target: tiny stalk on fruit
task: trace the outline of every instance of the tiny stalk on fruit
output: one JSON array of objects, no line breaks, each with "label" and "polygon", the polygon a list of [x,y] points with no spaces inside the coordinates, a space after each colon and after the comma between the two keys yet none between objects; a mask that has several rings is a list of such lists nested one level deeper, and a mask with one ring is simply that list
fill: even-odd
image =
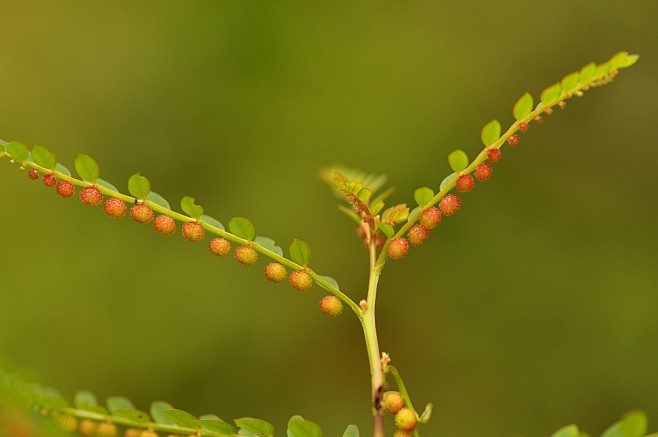
[{"label": "tiny stalk on fruit", "polygon": [[[434,187],[420,187],[412,194],[416,205],[412,208],[403,203],[386,206],[393,189],[382,190],[386,177],[336,166],[323,172],[323,177],[337,195],[347,203],[339,208],[357,225],[357,234],[363,241],[369,261],[368,288],[362,294],[343,291],[335,280],[312,269],[311,248],[307,242],[296,239],[289,245],[287,253],[271,238],[257,235],[255,224],[245,217],[233,217],[228,222],[228,230],[220,221],[209,215],[192,197],[186,196],[180,202],[180,212],[175,211],[165,198],[152,190],[150,181],[138,172],[128,179],[126,194],[101,178],[98,163],[88,155],[79,154],[74,162],[77,178],[46,148],[39,146],[29,149],[21,143],[0,141],[0,155],[19,165],[33,181],[42,176],[45,187],[55,187],[56,193],[65,198],[73,197],[78,186],[80,201],[89,206],[103,205],[104,212],[110,218],[121,219],[129,212],[134,221],[141,224],[151,223],[154,231],[165,236],[174,234],[180,221],[182,238],[190,242],[199,242],[211,235],[207,248],[212,255],[226,258],[232,251],[235,261],[249,267],[263,257],[269,260],[262,273],[272,283],[286,283],[306,298],[321,290],[319,306],[323,314],[333,317],[341,315],[345,306],[356,316],[362,327],[370,370],[369,403],[373,420],[373,437],[384,437],[386,421],[395,427],[394,436],[420,436],[420,429],[431,417],[432,403],[420,411],[415,409],[403,380],[388,354],[380,350],[376,325],[376,303],[380,276],[388,260],[401,260],[441,229],[441,221],[452,219],[462,206],[462,197],[450,191],[455,189],[465,196],[479,184],[492,178],[494,164],[502,158],[501,148],[506,144],[513,149],[521,144],[520,137],[552,113],[554,107],[564,109],[566,101],[593,88],[610,82],[620,70],[634,64],[638,57],[621,51],[606,62],[599,64],[590,63],[543,91],[537,104],[530,93],[523,94],[512,108],[514,120],[504,132],[498,120],[492,120],[482,128],[480,136],[483,146],[472,161],[461,148],[449,154],[447,163],[453,171]],[[120,426],[127,436],[153,437],[160,433],[195,436],[273,436],[273,426],[262,420],[250,418],[236,419],[232,425],[213,416],[197,417],[163,402],[153,402],[148,413],[137,410],[128,399],[120,397],[109,398],[105,406],[99,404],[92,392],[78,392],[72,405],[56,393],[25,382],[0,371],[0,404],[3,390],[12,392],[14,401],[50,414],[61,428],[69,432],[78,430],[85,435],[116,436]],[[293,416],[288,423],[288,437],[321,436],[320,426],[299,416]],[[644,413],[632,412],[612,427],[642,420]],[[573,424],[570,433],[557,432],[554,436],[573,437],[583,436]],[[349,425],[343,437],[356,437],[360,435],[355,425]]]}]

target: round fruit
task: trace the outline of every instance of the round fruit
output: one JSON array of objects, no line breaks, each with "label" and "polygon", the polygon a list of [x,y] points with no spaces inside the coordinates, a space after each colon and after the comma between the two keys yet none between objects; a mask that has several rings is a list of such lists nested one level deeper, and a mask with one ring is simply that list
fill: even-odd
[{"label": "round fruit", "polygon": [[463,192],[467,192],[473,189],[474,185],[474,181],[473,177],[469,174],[465,175],[463,175],[458,178],[456,183],[456,187],[458,191]]},{"label": "round fruit", "polygon": [[493,172],[493,168],[488,163],[484,163],[477,166],[475,172],[474,171],[475,176],[478,180],[479,181],[484,181],[488,180],[491,176]]},{"label": "round fruit", "polygon": [[395,414],[401,410],[404,406],[404,400],[399,392],[395,391],[386,391],[383,396],[383,404],[384,408],[387,412],[391,414]]},{"label": "round fruit", "polygon": [[285,280],[288,275],[287,270],[281,263],[272,262],[267,265],[264,271],[264,273],[268,280],[279,283]]},{"label": "round fruit", "polygon": [[520,140],[520,138],[518,134],[514,134],[510,136],[507,141],[508,143],[511,147],[515,147],[519,144]]},{"label": "round fruit", "polygon": [[172,235],[176,229],[176,224],[175,220],[170,217],[163,214],[156,217],[153,222],[153,226],[155,231],[163,235],[168,236]]},{"label": "round fruit", "polygon": [[201,224],[197,222],[186,222],[182,227],[182,234],[185,239],[191,242],[197,242],[201,240],[205,237],[205,231]]},{"label": "round fruit", "polygon": [[98,188],[93,186],[89,186],[82,189],[79,194],[80,198],[84,204],[91,206],[95,206],[101,203],[103,199],[103,195]]},{"label": "round fruit", "polygon": [[337,297],[332,295],[328,295],[323,298],[320,302],[321,311],[325,314],[335,317],[341,314],[343,309],[343,305],[341,301]]},{"label": "round fruit", "polygon": [[44,184],[51,187],[56,185],[57,181],[56,178],[53,173],[48,174],[44,175],[43,180]]},{"label": "round fruit", "polygon": [[461,201],[458,195],[453,194],[449,194],[442,198],[439,204],[439,207],[443,215],[449,216],[455,213],[460,207]]},{"label": "round fruit", "polygon": [[495,148],[488,150],[488,160],[491,162],[497,162],[502,157],[502,153],[499,149]]},{"label": "round fruit", "polygon": [[231,246],[230,242],[223,238],[215,238],[209,242],[209,250],[213,255],[218,256],[225,256],[229,254],[231,250]]},{"label": "round fruit", "polygon": [[38,171],[34,169],[30,169],[28,172],[28,177],[33,180],[35,180],[39,178],[39,173]]},{"label": "round fruit", "polygon": [[404,238],[399,237],[391,240],[387,248],[387,252],[388,256],[392,259],[400,259],[405,257],[408,252],[409,245],[408,241]]},{"label": "round fruit", "polygon": [[528,130],[528,126],[529,127],[527,123],[523,123],[523,122],[519,124],[519,130],[523,133],[524,133]]},{"label": "round fruit", "polygon": [[429,237],[430,231],[421,225],[420,224],[416,224],[408,231],[407,236],[408,241],[413,245],[419,245],[423,244],[425,240]]},{"label": "round fruit", "polygon": [[305,291],[309,289],[313,285],[313,281],[310,275],[306,271],[302,270],[298,270],[292,272],[289,277],[289,281],[292,286],[296,289],[300,291]]},{"label": "round fruit", "polygon": [[75,417],[66,415],[67,416],[58,416],[56,419],[56,423],[59,428],[68,433],[72,433],[76,431],[78,426],[78,422]]},{"label": "round fruit", "polygon": [[139,437],[158,437],[158,434],[155,432],[151,430],[143,430],[139,435]]},{"label": "round fruit", "polygon": [[252,247],[248,246],[238,246],[235,250],[234,255],[235,259],[242,264],[246,265],[250,265],[256,262],[258,258],[258,254]]},{"label": "round fruit", "polygon": [[411,431],[415,428],[417,424],[417,420],[416,415],[411,409],[407,408],[402,408],[396,413],[395,418],[395,424],[398,429],[405,431]]},{"label": "round fruit", "polygon": [[66,181],[61,181],[57,184],[56,188],[57,194],[61,195],[60,196],[65,198],[69,198],[73,196],[75,192],[75,187],[70,183]]},{"label": "round fruit", "polygon": [[438,226],[441,220],[441,211],[436,207],[432,207],[425,210],[421,215],[420,219],[420,223],[424,228],[428,229],[432,229]]},{"label": "round fruit", "polygon": [[119,199],[115,198],[109,198],[104,205],[104,210],[108,216],[117,219],[121,218],[125,216],[127,212],[127,207],[125,203]]},{"label": "round fruit", "polygon": [[97,433],[98,424],[97,423],[91,420],[85,419],[80,422],[79,428],[79,432],[84,435],[87,436],[91,436]]},{"label": "round fruit", "polygon": [[149,223],[153,218],[154,213],[151,208],[144,204],[139,204],[132,207],[131,206],[130,213],[133,219],[137,222],[142,224]]},{"label": "round fruit", "polygon": [[98,437],[116,437],[117,435],[117,428],[113,423],[107,422],[103,422],[98,425],[97,433]]},{"label": "round fruit", "polygon": [[396,430],[393,435],[393,437],[411,437],[411,434],[405,431],[401,430]]}]

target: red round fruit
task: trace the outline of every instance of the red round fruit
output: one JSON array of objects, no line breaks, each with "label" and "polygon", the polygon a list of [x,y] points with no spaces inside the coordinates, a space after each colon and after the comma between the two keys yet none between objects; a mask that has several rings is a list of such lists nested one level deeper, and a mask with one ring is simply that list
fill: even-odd
[{"label": "red round fruit", "polygon": [[455,213],[460,207],[461,201],[458,195],[453,194],[449,194],[443,197],[439,203],[439,207],[443,215],[449,216]]},{"label": "red round fruit", "polygon": [[153,227],[155,231],[163,235],[168,236],[172,235],[176,229],[176,223],[174,219],[166,215],[163,214],[156,217],[153,222]]},{"label": "red round fruit", "polygon": [[425,240],[429,237],[430,231],[421,225],[420,224],[416,224],[408,231],[407,236],[408,241],[413,245],[419,245],[423,244]]},{"label": "red round fruit", "polygon": [[472,176],[469,174],[465,175],[463,175],[458,178],[456,183],[456,187],[458,191],[463,192],[467,192],[473,189],[474,185],[474,181]]},{"label": "red round fruit", "polygon": [[329,295],[322,298],[320,302],[320,308],[323,313],[330,316],[335,317],[341,314],[343,309],[343,305],[341,301],[337,297],[332,295]]},{"label": "red round fruit", "polygon": [[523,133],[525,133],[528,129],[529,125],[526,123],[523,122],[519,124],[519,130]]},{"label": "red round fruit", "polygon": [[256,262],[258,258],[258,254],[252,247],[248,246],[238,246],[235,250],[234,255],[235,259],[239,262],[244,265],[250,265]]},{"label": "red round fruit", "polygon": [[534,117],[533,121],[538,124],[542,123],[543,121],[542,117],[538,115]]},{"label": "red round fruit", "polygon": [[103,422],[98,425],[97,434],[98,437],[116,437],[118,433],[117,432],[117,426],[110,422]]},{"label": "red round fruit", "polygon": [[390,414],[395,414],[401,410],[404,406],[404,400],[400,393],[396,391],[388,391],[384,393],[382,401],[385,410]]},{"label": "red round fruit", "polygon": [[69,198],[73,196],[75,192],[75,187],[70,183],[66,181],[61,181],[57,184],[56,188],[57,194],[61,195],[60,196],[65,198]]},{"label": "red round fruit", "polygon": [[488,151],[487,159],[491,162],[496,162],[500,160],[502,156],[502,152],[498,149],[497,148],[493,148]]},{"label": "red round fruit", "polygon": [[480,181],[484,181],[488,180],[491,176],[493,172],[493,170],[492,166],[487,163],[482,163],[476,167],[476,169],[474,173],[476,178]]},{"label": "red round fruit", "polygon": [[289,277],[289,281],[292,286],[296,289],[300,291],[305,291],[309,289],[313,285],[313,281],[310,275],[306,271],[302,270],[298,270],[292,272]]},{"label": "red round fruit", "polygon": [[229,241],[223,238],[215,238],[210,241],[209,246],[209,250],[213,255],[218,256],[225,256],[229,254],[231,250],[231,245]]},{"label": "red round fruit", "polygon": [[116,198],[109,198],[104,205],[104,210],[107,215],[113,218],[117,219],[121,218],[125,216],[127,212],[127,207],[125,203],[121,200]]},{"label": "red round fruit", "polygon": [[80,198],[84,204],[91,206],[95,206],[101,203],[103,199],[103,195],[98,188],[93,186],[89,186],[82,189],[79,194]]},{"label": "red round fruit", "polygon": [[271,281],[279,283],[283,281],[287,278],[288,274],[287,270],[281,263],[272,262],[267,265],[264,271],[266,278]]},{"label": "red round fruit", "polygon": [[387,250],[388,256],[392,259],[400,259],[405,257],[408,252],[409,246],[408,241],[404,238],[399,237],[391,240],[388,245]]},{"label": "red round fruit", "polygon": [[34,169],[30,169],[28,172],[28,177],[33,180],[35,180],[39,178],[39,173],[38,171]]},{"label": "red round fruit", "polygon": [[421,215],[420,219],[420,223],[424,228],[428,229],[432,229],[438,226],[441,220],[441,211],[436,207],[432,207],[425,210]]},{"label": "red round fruit", "polygon": [[57,181],[55,175],[52,173],[51,173],[43,176],[43,183],[47,186],[51,187],[56,185]]},{"label": "red round fruit", "polygon": [[133,219],[137,222],[142,224],[149,223],[153,218],[154,213],[151,208],[144,204],[139,204],[132,207],[131,206],[130,213]]},{"label": "red round fruit", "polygon": [[182,234],[185,239],[191,242],[197,242],[201,240],[205,237],[205,230],[202,225],[197,222],[186,222],[182,227]]},{"label": "red round fruit", "polygon": [[415,413],[411,409],[407,408],[403,408],[397,412],[395,416],[395,424],[398,429],[405,431],[411,431],[416,428],[417,422],[417,418]]},{"label": "red round fruit", "polygon": [[98,426],[97,422],[91,420],[85,419],[80,422],[79,427],[79,432],[85,436],[92,436],[96,434]]},{"label": "red round fruit", "polygon": [[510,136],[507,141],[508,143],[511,147],[515,147],[519,144],[520,140],[520,138],[518,134],[514,134]]}]

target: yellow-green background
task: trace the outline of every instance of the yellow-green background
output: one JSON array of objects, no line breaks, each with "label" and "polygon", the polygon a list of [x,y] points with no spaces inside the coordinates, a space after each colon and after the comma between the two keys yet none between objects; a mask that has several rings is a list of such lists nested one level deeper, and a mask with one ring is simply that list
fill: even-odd
[{"label": "yellow-green background", "polygon": [[[192,195],[214,216],[225,222],[235,215],[250,217],[259,233],[287,246],[295,236],[311,243],[315,270],[335,277],[355,300],[365,296],[367,258],[351,222],[336,211],[336,201],[317,177],[318,169],[335,162],[387,174],[398,189],[392,201],[412,203],[415,187],[436,186],[449,171],[445,156],[456,147],[477,154],[481,126],[494,117],[510,124],[512,103],[526,90],[534,94],[589,61],[604,61],[621,49],[642,55],[637,65],[622,72],[612,85],[590,92],[527,133],[516,150],[505,149],[491,180],[463,197],[463,208],[402,262],[390,262],[382,278],[378,308],[381,345],[402,372],[418,408],[434,401],[435,413],[423,436],[545,436],[561,425],[576,421],[595,435],[630,408],[645,408],[658,427],[658,286],[656,105],[658,101],[658,6],[655,1],[439,1],[325,2],[223,1],[5,2],[0,3],[0,138],[50,147],[70,169],[78,152],[90,154],[101,164],[101,176],[125,190],[127,177],[139,170],[150,178],[154,189],[175,204],[183,195]],[[285,285],[271,285],[262,276],[263,261],[249,268],[209,256],[203,243],[193,245],[176,236],[167,239],[127,219],[117,222],[75,200],[63,200],[4,160],[0,164],[0,357],[6,364],[32,373],[70,397],[78,388],[90,389],[102,396],[123,394],[145,409],[150,400],[163,399],[196,414],[214,412],[226,419],[251,415],[273,422],[281,435],[288,417],[296,413],[321,423],[327,436],[338,436],[350,422],[370,432],[369,377],[361,330],[351,313],[332,320],[318,312],[319,288],[301,294]]]}]

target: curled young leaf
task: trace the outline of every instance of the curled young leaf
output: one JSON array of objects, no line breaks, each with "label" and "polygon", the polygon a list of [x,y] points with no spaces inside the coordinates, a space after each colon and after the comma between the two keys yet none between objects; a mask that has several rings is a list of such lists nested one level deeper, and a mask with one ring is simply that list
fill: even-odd
[{"label": "curled young leaf", "polygon": [[[448,161],[450,166],[454,172],[458,172],[464,169],[468,166],[468,162],[469,162],[467,154],[461,149],[457,149],[452,152],[448,155]],[[498,137],[496,135],[496,140]]]},{"label": "curled young leaf", "polygon": [[34,146],[31,153],[33,159],[36,164],[49,170],[54,170],[57,162],[55,156],[51,151],[44,147],[40,146]]},{"label": "curled young leaf", "polygon": [[309,244],[304,241],[298,239],[294,239],[290,246],[289,250],[291,258],[294,262],[303,266],[307,266],[310,262],[311,253]]},{"label": "curled young leaf", "polygon": [[128,187],[129,193],[133,196],[138,199],[146,199],[146,198],[151,190],[150,181],[139,173],[137,173],[130,177],[128,183]]},{"label": "curled young leaf", "polygon": [[251,241],[255,236],[255,228],[251,221],[245,218],[241,217],[235,217],[230,220],[228,225],[230,232],[239,237]]},{"label": "curled young leaf", "polygon": [[526,92],[525,94],[518,99],[514,106],[513,111],[513,115],[516,120],[520,120],[528,115],[533,109],[534,103],[534,99],[530,93]]},{"label": "curled young leaf", "polygon": [[76,171],[81,178],[86,181],[94,183],[99,176],[99,167],[95,160],[89,156],[84,154],[78,154],[75,161],[75,167]]},{"label": "curled young leaf", "polygon": [[199,205],[195,204],[195,199],[185,195],[181,201],[181,207],[184,212],[191,217],[195,219],[199,219],[203,213],[203,208]]},{"label": "curled young leaf", "polygon": [[[485,146],[489,146],[495,142],[500,137],[501,133],[501,123],[497,120],[492,120],[483,127],[481,131],[481,141]],[[461,171],[459,170],[453,169],[455,171]]]},{"label": "curled young leaf", "polygon": [[409,208],[404,204],[400,204],[387,208],[382,214],[381,222],[390,223],[396,224],[406,221],[409,215]]}]

